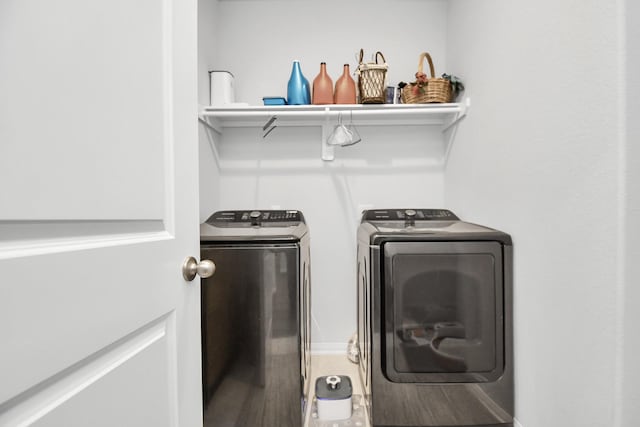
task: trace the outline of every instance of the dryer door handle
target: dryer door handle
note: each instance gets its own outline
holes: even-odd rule
[[[430,345],[433,352],[443,366],[448,366],[451,370],[463,371],[463,372],[467,370],[467,364],[464,357],[448,353],[440,349],[441,342],[446,339],[466,339],[466,333],[464,325],[459,322],[439,322],[434,325],[434,334],[431,340]]]
[[[465,328],[463,324],[458,322],[439,322],[434,325],[434,334],[432,338],[435,347],[437,348],[439,344],[443,339],[448,338],[456,338],[463,339],[466,337],[466,333]]]

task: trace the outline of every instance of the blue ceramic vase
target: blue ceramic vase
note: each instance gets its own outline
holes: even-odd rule
[[[307,105],[311,103],[310,90],[310,86],[308,81],[301,72],[300,64],[298,60],[293,60],[293,66],[287,89],[287,103],[290,105]]]

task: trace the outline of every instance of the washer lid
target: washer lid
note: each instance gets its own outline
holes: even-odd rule
[[[201,241],[242,240],[300,240],[308,231],[302,212],[295,210],[228,210],[215,212],[200,227]]]
[[[488,227],[462,221],[451,211],[444,209],[377,209],[363,211],[362,220],[358,230],[358,239],[375,244],[381,241],[390,239],[405,240],[493,240],[500,241],[506,244],[511,244],[511,238],[507,234]]]

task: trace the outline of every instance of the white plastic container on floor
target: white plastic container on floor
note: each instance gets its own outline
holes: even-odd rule
[[[339,420],[350,419],[352,412],[352,398],[353,390],[351,380],[349,376],[330,375],[319,377],[316,381],[315,392],[316,396],[318,419],[323,420]]]

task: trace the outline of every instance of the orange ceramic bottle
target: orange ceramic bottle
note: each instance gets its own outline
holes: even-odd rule
[[[332,80],[327,73],[326,68],[326,63],[322,62],[320,65],[320,72],[313,82],[312,104],[333,104],[333,84]]]
[[[355,82],[350,74],[349,64],[344,64],[343,75],[336,81],[334,99],[335,104],[356,104],[356,91]]]

